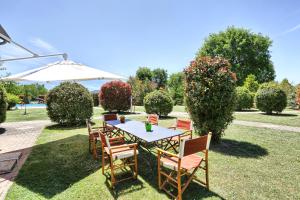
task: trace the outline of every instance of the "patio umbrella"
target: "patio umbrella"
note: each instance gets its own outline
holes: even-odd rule
[[[45,66],[30,70],[20,73],[6,77],[2,78],[2,80],[19,81],[34,81],[41,82],[62,81],[72,81],[95,80],[99,80],[103,79],[108,80],[126,80],[126,78],[112,73],[96,69],[82,64],[76,63],[70,60],[66,60],[58,62],[52,63]]]

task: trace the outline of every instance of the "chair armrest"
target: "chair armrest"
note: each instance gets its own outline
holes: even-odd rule
[[[97,130],[102,129],[106,127],[101,126],[93,126],[92,129],[97,129],[95,130],[99,129]]]
[[[168,129],[172,129],[176,130],[176,126],[171,126],[173,127],[168,127]]]
[[[130,144],[125,144],[117,146],[114,146],[109,149],[113,150],[118,149],[126,147],[132,148],[133,147],[137,148],[137,143],[134,143]]]
[[[159,154],[164,154],[168,156],[175,157],[179,158],[179,156],[173,153],[169,152],[166,151],[159,148],[157,148],[158,154],[161,155]]]

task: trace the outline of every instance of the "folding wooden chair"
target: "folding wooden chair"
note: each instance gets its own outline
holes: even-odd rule
[[[169,127],[169,129],[173,129],[175,130],[177,129],[184,130],[184,133],[181,135],[174,137],[172,137],[170,142],[169,143],[170,147],[165,148],[167,149],[174,148],[172,149],[176,152],[178,152],[177,149],[182,138],[183,139],[192,139],[192,130],[193,130],[192,126],[192,122],[191,120],[183,119],[176,119],[176,123],[175,126]]]
[[[128,144],[123,144],[119,145],[120,141],[124,141],[124,137],[120,137],[120,140],[118,138],[109,139],[105,134],[101,133],[100,132],[102,147],[102,172],[103,176],[106,170],[110,170],[111,184],[112,188],[117,183],[123,181],[133,178],[136,179],[138,175],[137,160],[138,151],[137,149],[137,145],[136,143]],[[133,176],[117,180],[116,179],[116,170],[120,170],[125,171],[128,169],[125,167],[130,167]],[[105,160],[107,159],[109,160],[109,164],[107,168],[105,169],[105,164],[106,166]],[[116,162],[121,161],[121,164]]]
[[[93,153],[95,159],[97,156],[97,150],[96,148],[97,144],[97,140],[101,139],[100,138],[100,131],[103,130],[103,127],[92,127],[90,119],[86,119],[86,123],[88,131],[89,139],[88,138],[89,142],[89,152],[92,153]]]
[[[163,190],[174,198],[181,200],[182,198],[182,194],[186,189],[190,183],[193,179],[199,182],[205,186],[209,190],[208,165],[208,152],[212,133],[208,133],[210,134],[204,136],[192,139],[182,140],[180,144],[180,151],[178,155],[159,149],[158,150],[158,181],[159,189]],[[195,176],[196,172],[199,168],[205,170],[206,182],[202,181]],[[172,193],[165,188],[167,184],[172,187],[178,190],[177,196]],[[182,185],[182,176],[187,176],[186,182]],[[162,167],[169,169],[170,173],[162,170]],[[204,157],[197,155],[198,152],[204,153]],[[165,180],[162,182],[163,176]]]
[[[104,114],[103,117],[103,127],[105,127],[107,129],[112,129],[114,128],[106,123],[108,121],[116,120],[118,119],[117,114],[113,114],[115,113],[111,114]]]
[[[153,125],[158,125],[159,116],[156,114],[149,114],[147,118],[147,121],[151,123]]]

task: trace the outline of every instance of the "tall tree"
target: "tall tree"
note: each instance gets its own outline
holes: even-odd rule
[[[152,73],[150,68],[146,67],[139,67],[137,71],[136,72],[136,76],[139,80],[144,81],[148,80],[149,81],[153,80],[152,79]]]
[[[246,77],[250,74],[255,75],[259,83],[268,82],[274,80],[275,76],[275,71],[271,59],[270,51],[269,49],[273,42],[268,37],[263,35],[259,33],[258,34],[254,33],[247,29],[240,28],[236,28],[232,26],[228,28],[224,31],[217,33],[210,34],[197,54],[197,56],[213,56],[211,57],[219,56],[225,58],[229,61],[232,66],[232,71],[236,73],[237,77],[237,84],[242,85]]]
[[[162,68],[157,68],[152,71],[152,80],[156,85],[157,89],[164,88],[166,88],[167,82],[168,77],[167,70],[161,69]]]
[[[134,105],[141,106],[143,105],[144,98],[147,94],[151,92],[155,89],[154,84],[150,81],[148,80],[142,81],[135,77],[129,77],[128,82],[131,86],[132,91],[133,103]]]
[[[181,105],[183,104],[184,96],[184,73],[182,72],[178,72],[180,73],[173,73],[170,77],[168,83],[168,88],[170,92],[171,96],[173,100],[176,105]]]

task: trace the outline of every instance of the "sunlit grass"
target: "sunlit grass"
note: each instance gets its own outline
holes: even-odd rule
[[[118,184],[115,190],[110,190],[106,183],[106,177],[101,174],[101,164],[99,160],[95,161],[88,152],[88,144],[87,131],[85,127],[69,128],[61,128],[57,126],[50,126],[45,129],[38,139],[37,143],[8,194],[7,199],[131,199],[168,199],[169,197],[163,192],[158,191],[157,183],[156,160],[155,155],[150,155],[151,170],[143,159],[139,159],[139,176],[138,181],[128,181]],[[210,179],[211,191],[207,191],[201,186],[193,182],[184,194],[183,199],[299,199],[300,184],[300,159],[299,155],[300,143],[299,133],[281,131],[259,128],[254,128],[232,125],[227,129],[222,144],[212,145],[209,157],[210,165]],[[175,118],[160,119],[160,126],[169,126],[175,122]],[[129,116],[133,119],[144,120],[144,117]],[[150,156],[141,150],[140,156]],[[100,121],[96,120],[98,126]]]

